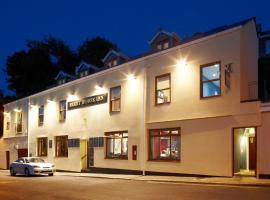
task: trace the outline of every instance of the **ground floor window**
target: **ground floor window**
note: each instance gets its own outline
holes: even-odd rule
[[[115,158],[124,159],[128,159],[128,132],[126,131],[121,131],[117,132],[111,132],[105,133],[106,141],[106,158]]]
[[[42,137],[44,138],[37,138],[37,149],[38,153],[37,151],[38,156],[47,156],[47,150],[48,142],[48,138],[46,137]]]
[[[55,153],[56,157],[68,157],[68,136],[66,135],[64,136],[56,136],[55,139]]]
[[[149,148],[149,159],[152,160],[180,160],[180,128],[171,128],[167,129],[154,129],[149,131],[149,136],[150,140],[149,143],[150,147]]]

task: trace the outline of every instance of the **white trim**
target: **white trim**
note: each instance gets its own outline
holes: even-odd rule
[[[161,33],[165,33],[164,34],[169,36],[172,37],[173,37],[173,34],[169,32],[164,30],[161,30],[157,32],[154,36],[154,37],[147,43],[152,44],[152,43]]]
[[[64,84],[45,90],[34,94],[30,96],[29,97],[36,97],[37,96],[49,93],[55,91],[59,89],[66,88],[70,86],[78,84],[83,82],[104,75],[102,74],[110,73],[121,70],[123,68],[127,67],[132,64],[134,63],[138,63],[146,60],[152,58],[169,53],[169,52],[185,48],[192,45],[195,45],[202,42],[215,38],[234,32],[241,29],[243,25],[239,25],[239,26],[229,29],[222,31],[218,33],[201,38],[182,44],[178,45],[174,47],[170,48],[157,52],[151,54],[143,57],[138,58],[111,68],[98,72],[82,78],[73,80]],[[18,102],[27,99],[28,97],[25,97],[17,100],[4,105],[4,107]]]

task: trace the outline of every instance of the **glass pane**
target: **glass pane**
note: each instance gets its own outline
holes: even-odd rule
[[[127,155],[128,153],[128,138],[123,138],[122,141],[122,155]]]
[[[219,64],[215,64],[207,67],[203,67],[202,70],[202,80],[205,81],[216,79],[219,79],[220,73],[220,66]]]
[[[114,155],[117,156],[121,155],[121,138],[117,138],[119,139],[115,139],[114,142]]]
[[[60,104],[60,110],[63,111],[61,110],[66,110],[66,101],[61,101]]]
[[[108,157],[112,157],[113,155],[113,139],[107,139],[107,155]]]
[[[157,78],[157,90],[161,90],[163,89],[170,88],[170,76],[168,75],[166,76],[165,76]]]
[[[128,133],[123,133],[123,137],[128,137]]]
[[[172,136],[171,139],[171,158],[174,159],[180,159],[180,140],[179,142],[180,137],[178,136]]]
[[[112,88],[111,91],[111,100],[113,100],[121,97],[121,87],[114,87],[116,88]]]
[[[111,103],[111,111],[120,111],[120,99],[116,100],[113,100]]]
[[[179,130],[173,130],[172,129],[171,134],[179,134]]]
[[[153,136],[158,136],[159,135],[159,131],[157,130],[151,130],[150,135]]]
[[[166,89],[168,90],[160,90],[158,91],[157,102],[159,104],[163,103],[170,102],[170,89]]]
[[[158,159],[160,154],[160,142],[159,137],[151,137],[151,159]]]
[[[167,135],[171,132],[168,130],[162,130],[161,132],[160,130],[160,135]]]
[[[220,80],[216,81],[215,81],[203,83],[203,97],[217,96],[220,95],[221,90],[220,89]]]
[[[160,157],[163,158],[169,158],[170,156],[170,137],[160,137]]]

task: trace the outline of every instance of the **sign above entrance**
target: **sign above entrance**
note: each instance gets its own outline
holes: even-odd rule
[[[89,106],[105,103],[107,102],[107,93],[105,94],[103,94],[87,97],[80,100],[69,102],[68,103],[68,110],[70,110],[84,107]]]

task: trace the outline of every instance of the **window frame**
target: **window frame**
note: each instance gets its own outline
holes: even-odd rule
[[[55,157],[68,157],[68,135],[58,135],[60,136],[55,136]],[[65,143],[66,141],[66,146],[67,148],[65,154],[61,155],[58,155],[58,151],[57,144],[61,139],[65,139],[66,140]]]
[[[15,126],[16,124],[15,128],[16,134],[22,134],[23,130],[22,131],[23,118],[22,111],[18,111],[17,113],[16,111],[16,119]],[[19,119],[21,120],[18,120]]]
[[[65,122],[66,121],[66,117],[67,105],[67,101],[66,100],[62,100],[60,101],[59,102],[59,122]],[[61,110],[61,103],[64,102],[65,102],[65,109]],[[62,117],[61,113],[64,112],[64,116],[63,120],[62,118],[61,115]]]
[[[171,102],[171,75],[170,73],[166,73],[166,74],[159,75],[155,77],[155,105],[157,106],[166,104],[170,104]],[[169,101],[162,103],[158,103],[157,96],[158,98],[158,92],[159,90],[157,88],[158,79],[160,78],[167,77],[165,76],[169,76],[169,88],[161,89],[164,90],[169,90],[169,92],[170,96]]]
[[[206,64],[200,65],[200,99],[205,99],[219,97],[222,95],[222,76],[221,69],[222,69],[221,65],[221,61],[217,61],[215,62],[208,63]],[[213,82],[215,81],[219,81],[220,85],[220,94],[211,96],[205,96],[204,98],[203,93],[203,84],[206,83]],[[203,76],[203,68],[208,67],[215,65],[216,64],[220,65],[219,66],[219,78],[215,79],[212,79],[207,81],[203,81],[202,74]]]
[[[44,124],[44,112],[45,108],[44,110],[44,105],[41,105],[38,110],[38,126],[43,126]],[[43,114],[41,116],[40,112],[41,107],[43,110]],[[41,122],[41,117],[42,116],[42,120]]]
[[[157,161],[174,162],[180,162],[181,160],[181,127],[175,127],[173,128],[167,128],[153,129],[149,129],[148,132],[148,161]],[[152,150],[151,142],[151,138],[154,137],[163,137],[165,136],[170,137],[170,150],[171,148],[171,137],[174,136],[178,136],[179,142],[179,158],[177,159],[172,159],[171,154],[171,150],[170,153],[170,157],[168,158],[162,158],[160,157],[156,159],[152,158],[151,153],[152,155],[151,148]],[[151,136],[151,132],[153,131],[159,131],[157,132],[166,131],[170,131],[170,133],[166,135],[160,135],[160,134],[157,136]],[[176,131],[174,130],[178,130],[178,134],[171,134],[171,131]]]
[[[124,160],[128,160],[128,152],[129,154],[128,147],[129,146],[127,143],[127,155],[122,155],[123,149],[123,144],[122,146],[123,138],[128,138],[128,136],[123,137],[124,132],[125,133],[128,134],[128,133],[127,129],[126,131],[117,131],[109,132],[105,132],[105,159],[111,159]],[[111,139],[115,140],[117,138],[115,137],[111,138],[108,136],[115,135],[117,134],[121,134],[122,135],[121,140],[121,155],[119,156],[108,156],[108,143],[109,139]],[[114,145],[113,148],[114,150]]]
[[[110,88],[110,113],[117,113],[121,112],[121,98],[122,94],[121,96],[122,92],[121,94],[122,90],[121,85],[120,84],[119,86],[117,86]],[[113,89],[117,89],[118,87],[120,90],[120,98],[112,99],[112,91]],[[112,110],[112,106],[114,101],[116,101],[119,100],[120,101],[119,104],[119,111],[114,111]]]
[[[38,157],[47,157],[48,155],[48,137],[40,137],[38,138],[37,139],[37,153]],[[40,143],[44,142],[45,140],[46,146],[46,151],[45,152],[47,153],[43,154],[40,154],[40,152],[41,148]]]

